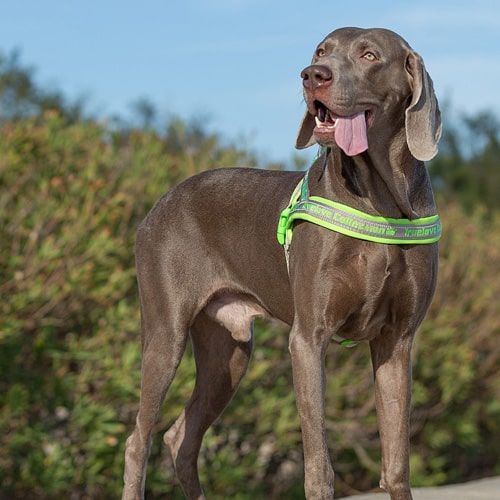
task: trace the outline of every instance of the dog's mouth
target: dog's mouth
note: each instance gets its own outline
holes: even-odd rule
[[[349,156],[354,156],[367,150],[368,146],[367,129],[371,124],[373,117],[373,112],[369,110],[362,111],[348,116],[343,116],[336,114],[321,102],[316,100],[314,101],[315,117],[316,126],[314,132],[316,138],[323,142],[327,142],[334,139],[337,145]]]

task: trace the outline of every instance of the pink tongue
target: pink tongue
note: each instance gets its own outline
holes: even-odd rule
[[[365,115],[363,111],[359,113],[348,117],[340,117],[336,118],[335,135],[335,140],[338,146],[349,156],[353,156],[362,153],[368,149],[368,143],[367,139]]]

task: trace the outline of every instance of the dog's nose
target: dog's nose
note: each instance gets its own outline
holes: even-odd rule
[[[307,67],[301,72],[301,76],[303,80],[303,86],[309,89],[314,89],[321,86],[327,86],[331,84],[333,80],[333,75],[331,71],[328,67],[321,65],[312,65]]]

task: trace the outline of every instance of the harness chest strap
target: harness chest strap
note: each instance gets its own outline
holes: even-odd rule
[[[287,251],[293,235],[293,222],[298,219],[304,220],[357,239],[386,244],[429,244],[438,241],[442,234],[442,226],[438,215],[411,220],[370,215],[340,203],[316,196],[309,196],[308,181],[309,170],[294,191],[289,204],[281,213],[277,230],[277,238],[280,244],[285,246]]]

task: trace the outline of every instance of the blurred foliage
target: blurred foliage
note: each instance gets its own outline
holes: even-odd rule
[[[0,128],[0,291],[1,295],[0,358],[0,428],[3,453],[0,457],[1,490],[15,496],[30,492],[38,497],[60,494],[70,487],[96,498],[105,493],[115,497],[120,484],[123,440],[134,413],[139,379],[138,310],[133,251],[136,226],[161,192],[188,175],[196,164],[205,169],[228,164],[252,163],[253,159],[233,148],[220,146],[215,137],[203,137],[187,152],[169,153],[164,139],[153,133],[134,131],[113,134],[97,123],[87,122],[71,124],[57,112],[47,111],[42,116],[7,122]]]
[[[74,121],[82,118],[85,103],[85,99],[81,98],[73,102],[68,101],[61,91],[55,90],[46,90],[36,82],[34,69],[22,64],[19,50],[15,50],[7,55],[0,52],[0,121],[30,117],[34,115],[41,114],[44,110],[51,109],[59,111],[67,120]]]
[[[500,148],[500,124],[494,114],[489,111],[483,111],[473,115],[464,115],[453,121],[448,121],[448,117],[452,112],[445,114],[445,126],[443,136],[440,143],[440,154],[430,163],[430,170],[434,185],[441,195],[446,203],[456,201],[468,210],[473,209],[478,203],[494,210],[500,209]]]
[[[138,405],[140,378],[139,311],[135,278],[133,246],[137,225],[160,195],[182,179],[202,170],[231,165],[256,165],[256,157],[206,132],[198,123],[172,118],[163,132],[151,127],[155,114],[146,101],[137,103],[141,128],[102,123],[61,110],[37,90],[30,73],[0,57],[0,391],[0,498],[115,498],[120,495],[125,441],[132,429]],[[440,247],[440,278],[435,300],[415,343],[412,431],[412,480],[414,485],[440,484],[500,474],[500,450],[497,445],[500,428],[500,279],[500,226],[497,196],[487,194],[500,178],[497,123],[484,115],[468,119],[475,140],[468,145],[451,132],[444,140],[443,154],[429,166],[435,178],[445,232]],[[277,323],[256,323],[256,347],[251,366],[234,400],[207,435],[199,458],[202,480],[209,498],[303,498],[301,436],[292,387],[286,327]],[[331,452],[337,473],[337,493],[342,495],[377,488],[380,454],[372,387],[372,375],[367,344],[348,350],[332,345],[328,355],[327,421]],[[174,476],[170,457],[157,434],[148,467],[148,498],[183,498]],[[188,399],[194,382],[194,362],[188,349],[168,396],[157,429],[163,431],[173,422]],[[22,94],[7,76],[19,69],[18,82],[31,81],[31,93]]]

